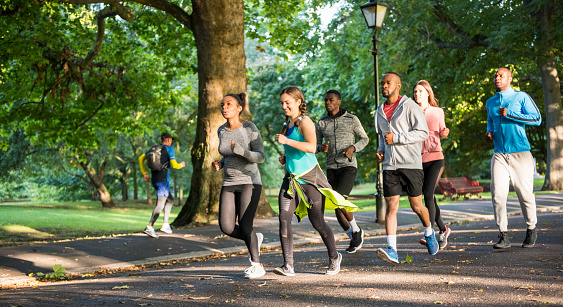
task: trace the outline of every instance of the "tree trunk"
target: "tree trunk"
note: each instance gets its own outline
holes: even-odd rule
[[[127,177],[127,173],[122,173],[122,177],[120,178],[122,190],[122,199],[123,201],[127,201],[128,199],[128,194]]]
[[[548,149],[547,152],[547,158],[545,180],[542,190],[563,190],[563,109],[561,105],[561,90],[554,57],[551,53],[548,57],[538,57],[538,64],[542,77],[543,90],[546,107],[546,114],[545,118],[546,124]]]
[[[133,179],[134,193],[133,198],[134,200],[138,200],[138,189],[137,178],[136,163],[131,163],[131,166],[130,166],[133,173],[133,176],[132,176],[134,180]]]
[[[148,182],[145,182],[146,191],[147,195],[147,203],[150,205],[154,204],[153,203],[151,195],[151,187],[152,189],[150,182],[146,181]]]
[[[266,191],[263,186],[262,188],[262,192],[256,214],[257,219],[258,218],[266,218],[274,216],[276,216],[276,214],[271,207],[268,201],[266,193]]]
[[[193,10],[193,33],[197,49],[199,86],[198,91],[198,115],[195,141],[192,150],[192,159],[193,171],[189,196],[178,216],[173,223],[175,227],[186,225],[192,222],[207,223],[218,216],[219,195],[222,183],[221,173],[212,171],[211,166],[212,161],[219,158],[217,128],[225,122],[220,113],[220,102],[224,95],[231,93],[237,93],[246,92],[247,84],[245,64],[244,39],[244,9],[242,0],[224,0],[220,1],[198,0],[192,0]]]
[[[98,177],[96,172],[88,168],[87,164],[83,162],[80,162],[80,165],[91,180],[96,189],[99,194],[102,205],[105,208],[116,208],[116,207],[111,198],[109,191],[103,183],[103,179],[100,178],[103,176],[103,169]]]
[[[525,0],[524,3],[530,9],[530,13],[536,20],[536,30],[537,62],[538,68],[541,74],[546,113],[545,118],[548,145],[545,182],[541,190],[563,190],[563,109],[561,105],[561,90],[554,53],[555,49],[552,30],[552,17],[555,7],[554,1],[548,1],[542,7],[535,11],[529,5],[531,0]]]
[[[177,198],[178,200],[178,206],[181,206],[183,203],[183,187],[182,176],[180,175],[176,175],[174,180],[175,184],[175,193],[176,193],[177,190],[179,197]],[[175,149],[177,153],[180,153],[180,146],[178,141],[176,139],[176,147]],[[176,194],[175,194],[175,198],[176,198]]]

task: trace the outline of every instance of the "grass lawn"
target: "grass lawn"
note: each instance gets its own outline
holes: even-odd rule
[[[127,234],[143,231],[150,218],[155,205],[147,205],[146,202],[130,201],[114,201],[118,209],[104,209],[99,201],[60,202],[54,203],[0,203],[0,246],[17,245],[41,241],[53,241],[80,238],[108,236],[116,234]],[[170,222],[172,222],[182,207],[173,207],[170,217]],[[160,227],[163,219],[162,214],[154,226]]]
[[[40,203],[21,202],[0,203],[0,246],[7,246],[81,238],[110,236],[120,234],[127,234],[141,232],[147,224],[155,205],[149,205],[144,201],[114,201],[118,209],[104,209],[99,201],[79,201],[77,202]],[[375,184],[363,184],[355,187],[351,194],[355,195],[372,195],[376,191]],[[351,201],[357,205],[365,211],[375,211],[375,198]],[[274,211],[278,212],[277,191],[272,190],[267,192],[269,202]],[[182,207],[173,207],[170,218],[170,222],[174,220]],[[400,198],[400,208],[409,208],[407,196]],[[160,227],[163,219],[162,214],[156,223],[156,227]],[[483,199],[491,199],[490,193],[482,193]],[[546,194],[558,192],[550,192],[536,191],[536,194]],[[541,187],[543,180],[535,182],[535,186]],[[516,197],[515,193],[511,192],[508,197]],[[453,202],[449,199],[438,204]]]

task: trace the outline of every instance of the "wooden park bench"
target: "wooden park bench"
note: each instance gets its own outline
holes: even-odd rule
[[[481,187],[477,181],[471,181],[464,177],[458,177],[456,178],[441,178],[438,183],[439,190],[441,191],[444,197],[439,201],[442,201],[449,197],[451,200],[455,201],[463,196],[466,200],[470,198],[471,195],[476,195],[479,199],[483,198],[478,194],[483,192],[483,187]]]

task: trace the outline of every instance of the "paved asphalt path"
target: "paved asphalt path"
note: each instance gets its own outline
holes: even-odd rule
[[[264,277],[254,280],[245,280],[242,273],[248,265],[247,254],[224,255],[198,261],[175,261],[135,270],[54,283],[42,283],[35,286],[0,290],[0,306],[158,306],[171,305],[208,306],[212,305],[237,306],[385,306],[433,306],[441,304],[456,306],[563,306],[563,210],[557,209],[551,212],[538,213],[538,241],[535,248],[520,248],[525,235],[525,224],[521,215],[509,217],[510,240],[514,246],[506,250],[494,250],[491,245],[496,243],[498,231],[493,220],[453,223],[449,246],[432,257],[417,241],[423,236],[418,229],[401,232],[398,238],[399,257],[403,262],[407,255],[413,257],[412,262],[394,265],[383,262],[375,257],[375,249],[385,246],[385,237],[380,235],[366,238],[363,248],[355,254],[346,254],[347,240],[337,243],[338,250],[343,253],[342,270],[338,275],[324,276],[328,263],[326,250],[323,244],[311,244],[295,248],[296,277],[286,277],[273,274],[272,270],[283,262],[280,249],[262,251],[261,259],[268,271]]]

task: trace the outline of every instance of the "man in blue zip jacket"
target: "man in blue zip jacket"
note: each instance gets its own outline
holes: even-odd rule
[[[510,85],[512,80],[512,72],[506,68],[499,68],[496,72],[494,78],[495,82],[496,94],[485,102],[488,114],[486,139],[494,141],[494,154],[491,160],[491,193],[495,219],[500,231],[499,240],[492,248],[499,249],[505,249],[511,247],[508,235],[508,223],[506,205],[509,188],[509,181],[511,180],[518,197],[527,226],[526,236],[522,247],[534,247],[537,237],[536,225],[537,221],[535,197],[533,193],[533,186],[534,160],[530,151],[531,147],[525,132],[525,125],[532,125],[537,126],[541,124],[541,116],[537,107],[531,97],[524,92],[514,90]]]

